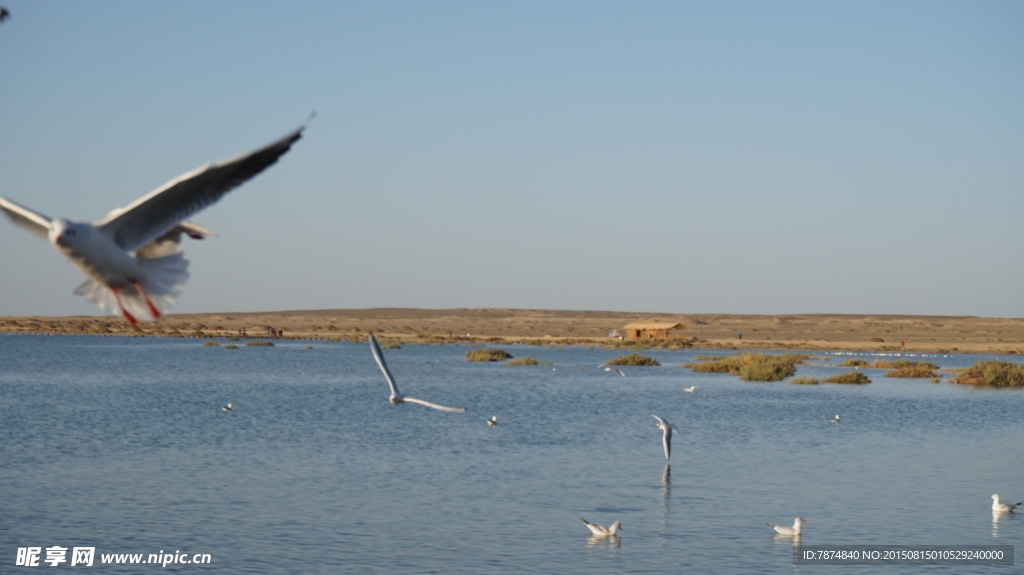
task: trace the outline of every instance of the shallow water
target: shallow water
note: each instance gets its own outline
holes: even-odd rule
[[[797,514],[807,518],[801,544],[1018,545],[1024,541],[1024,513],[993,518],[989,494],[1024,500],[1024,393],[882,378],[881,371],[867,370],[874,383],[865,386],[745,383],[730,375],[696,374],[678,367],[699,351],[650,352],[663,366],[625,369],[626,379],[594,367],[620,353],[600,349],[503,346],[515,356],[530,356],[553,365],[522,367],[466,362],[464,346],[407,346],[383,350],[404,394],[470,408],[467,414],[443,413],[415,405],[389,405],[387,387],[365,344],[282,342],[274,347],[204,347],[201,340],[6,335],[0,343],[0,571],[33,572],[15,565],[18,547],[96,546],[94,572],[138,572],[156,567],[98,565],[100,553],[210,553],[208,565],[169,565],[171,571],[214,573],[680,573],[873,573],[878,566],[793,565],[793,539],[777,539],[765,522],[790,524]],[[678,426],[671,466],[667,467],[652,412]],[[903,566],[891,572],[1013,572],[1014,567]],[[818,353],[799,374],[821,376],[848,370],[830,366],[846,358]],[[606,525],[618,519],[625,528],[615,540],[592,540],[580,517]],[[930,357],[943,368],[969,366],[983,356]],[[227,401],[237,406],[229,415],[219,410]],[[493,429],[483,422],[493,414],[500,420]],[[840,412],[842,424],[828,422]]]

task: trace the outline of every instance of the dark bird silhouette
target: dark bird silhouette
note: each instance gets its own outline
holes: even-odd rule
[[[4,7],[0,7],[0,21],[4,21],[10,17],[10,11]]]

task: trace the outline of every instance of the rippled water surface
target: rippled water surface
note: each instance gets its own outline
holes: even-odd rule
[[[990,494],[1024,500],[1024,393],[884,378],[881,371],[867,370],[874,383],[864,386],[742,382],[733,376],[696,373],[677,367],[699,352],[651,352],[661,367],[625,368],[625,379],[594,367],[620,353],[602,349],[504,346],[515,356],[531,356],[550,365],[518,367],[464,361],[466,347],[409,345],[384,352],[405,394],[470,409],[466,414],[443,413],[415,405],[389,405],[387,387],[365,344],[290,342],[232,350],[179,339],[16,336],[0,337],[0,573],[50,569],[15,567],[17,547],[94,546],[99,553],[210,553],[211,564],[169,566],[168,571],[195,573],[874,573],[876,567],[793,565],[793,540],[776,538],[766,522],[790,524],[797,514],[807,519],[801,544],[1013,545],[1024,554],[1024,514],[992,517]],[[666,465],[652,412],[678,426],[670,468]],[[799,374],[821,376],[848,370],[831,366],[846,358],[818,352]],[[606,525],[620,520],[625,528],[615,540],[593,541],[579,517]],[[981,356],[927,357],[944,368],[967,367]],[[938,567],[952,573],[1014,572],[1017,567]],[[93,566],[89,572],[151,572],[158,567]],[[937,567],[902,566],[886,572],[925,573]],[[228,415],[219,409],[229,401],[237,407]],[[497,414],[499,426],[484,424]],[[828,422],[838,412],[843,423]]]

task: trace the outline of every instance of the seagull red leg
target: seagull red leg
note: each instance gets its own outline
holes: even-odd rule
[[[135,280],[131,280],[133,284],[142,298],[147,307],[150,314],[154,319],[159,319],[161,315],[160,311],[152,304],[139,282]]]
[[[123,316],[128,322],[132,329],[136,330],[140,329],[138,327],[136,318],[124,308],[121,302],[119,294],[116,288],[110,288],[114,296],[116,302]]]

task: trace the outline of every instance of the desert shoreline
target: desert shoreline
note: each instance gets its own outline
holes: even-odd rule
[[[157,322],[140,323],[140,331],[132,331],[124,320],[116,316],[0,317],[0,333],[86,334],[132,336],[202,337],[230,337],[335,340],[359,340],[370,330],[384,338],[412,342],[463,342],[648,346],[650,342],[621,341],[609,334],[633,322],[682,322],[684,341],[671,344],[711,349],[796,349],[850,351],[892,351],[926,353],[975,353],[1024,354],[1024,318],[992,318],[965,316],[818,314],[760,315],[752,314],[678,314],[635,312],[485,308],[429,309],[405,308],[376,308],[368,309],[348,309],[169,314]]]

